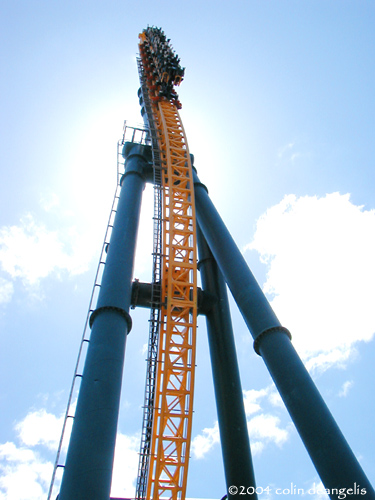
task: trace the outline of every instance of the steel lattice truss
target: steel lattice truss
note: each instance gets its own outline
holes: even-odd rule
[[[162,236],[161,311],[153,415],[152,432],[147,474],[147,489],[146,498],[162,498],[185,499],[192,422],[195,357],[195,346],[197,307],[197,266],[195,216],[191,161],[184,129],[178,111],[180,105],[177,95],[172,86],[181,81],[183,73],[178,60],[161,30],[157,28],[149,28],[140,35],[140,49],[143,77],[146,77],[148,96],[153,115],[148,117],[158,131],[158,151],[160,155],[162,171]]]

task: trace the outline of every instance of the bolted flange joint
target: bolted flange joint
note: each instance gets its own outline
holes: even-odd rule
[[[253,346],[256,353],[261,356],[259,349],[261,340],[267,335],[271,334],[280,333],[286,334],[291,341],[292,337],[288,329],[284,327],[280,326],[276,326],[267,329],[263,331],[258,335],[254,341]]]
[[[98,308],[92,312],[92,313],[89,320],[89,325],[91,329],[93,327],[92,326],[97,316],[101,313],[105,311],[112,311],[117,313],[124,317],[127,323],[128,327],[127,335],[128,334],[129,334],[132,328],[132,320],[130,315],[123,309],[119,307],[113,306],[103,306],[99,308]]]
[[[123,147],[122,155],[125,160],[125,172],[121,179],[120,184],[121,186],[124,178],[131,173],[139,175],[146,182],[152,182],[153,178],[152,155],[151,146],[130,142],[126,142]],[[140,159],[144,161],[139,161]]]

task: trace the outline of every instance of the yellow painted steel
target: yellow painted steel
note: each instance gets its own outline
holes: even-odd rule
[[[153,68],[158,67],[159,63],[154,50],[167,50],[164,42],[159,42],[159,47],[146,49],[142,46],[147,41],[146,30],[140,36],[140,51],[145,84],[152,113],[152,121],[158,132],[158,155],[161,161],[162,223],[161,313],[158,346],[157,368],[150,457],[148,470],[146,498],[155,500],[161,498],[185,500],[192,424],[195,362],[197,309],[197,276],[196,227],[193,177],[189,151],[185,133],[178,111],[180,105],[177,95],[172,92],[165,94],[160,93],[160,83]],[[175,75],[175,84],[181,82],[182,73]]]
[[[147,499],[169,498],[175,500],[185,498],[190,447],[193,410],[197,305],[197,268],[195,212],[191,162],[184,129],[176,106],[165,98],[153,104],[154,118],[159,130],[159,140],[163,169],[162,177],[163,207],[162,237],[163,245],[162,286],[162,303],[158,358],[157,377],[149,473],[147,485]]]

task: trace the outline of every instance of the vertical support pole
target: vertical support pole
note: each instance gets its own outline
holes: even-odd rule
[[[197,234],[199,257],[199,268],[201,275],[203,290],[215,295],[218,300],[206,314],[207,329],[219,426],[219,428],[228,498],[248,498],[257,500],[255,480],[251,455],[250,445],[240,377],[225,281],[198,225],[197,226]],[[231,486],[246,486],[246,493],[238,491],[237,495],[230,495],[227,489]]]
[[[131,319],[128,312],[131,298],[131,285],[142,194],[145,184],[143,172],[148,163],[143,146],[129,144],[126,153],[126,167],[105,266],[97,306],[90,319],[92,330],[77,405],[59,497],[59,500],[109,500],[120,398],[126,339],[131,327]]]
[[[330,490],[330,498],[337,499],[341,497],[339,490],[343,488],[352,492],[354,487],[360,490],[354,492],[353,498],[363,498],[362,489],[366,491],[366,499],[375,499],[374,490],[317,389],[315,385],[290,341],[291,337],[287,329],[283,328],[247,265],[245,260],[215,208],[208,195],[206,187],[201,182],[194,171],[196,213],[199,225],[233,295],[244,319],[254,339],[254,349],[263,359],[269,371],[318,473],[326,489]]]

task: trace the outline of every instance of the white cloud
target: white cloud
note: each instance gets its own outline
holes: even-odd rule
[[[52,477],[53,465],[49,459],[52,451],[56,453],[61,431],[63,418],[48,412],[44,409],[39,409],[28,413],[24,419],[15,425],[19,444],[8,442],[0,445],[0,500],[38,500],[46,497]],[[116,497],[134,497],[135,486],[138,469],[138,456],[140,441],[140,435],[129,436],[119,433],[117,437],[116,444],[111,496]],[[52,498],[56,497],[60,483],[61,475],[58,475],[56,480]]]
[[[262,413],[249,419],[247,423],[250,440],[251,449],[253,455],[261,453],[270,442],[280,446],[289,438],[289,430],[280,427],[280,420],[277,416],[266,413]],[[198,435],[192,440],[191,447],[194,458],[199,459],[203,458],[220,440],[218,422],[216,421],[213,427],[203,429],[202,433]]]
[[[274,389],[270,392],[270,393],[268,397],[269,402],[275,407],[284,408],[284,404],[280,395],[278,391]]]
[[[346,397],[348,394],[350,389],[353,387],[354,383],[352,380],[344,382],[344,383],[338,395],[340,396],[338,397]]]
[[[194,457],[198,459],[202,458],[212,449],[215,444],[220,442],[218,422],[216,421],[212,428],[204,428],[201,434],[197,435],[191,442],[191,450]]]
[[[264,442],[251,440],[250,443],[251,453],[253,457],[262,453],[265,447],[265,446]]]
[[[252,453],[254,455],[260,454],[265,448],[267,444],[272,443],[280,446],[289,438],[289,431],[280,427],[280,418],[270,413],[264,411],[260,403],[262,399],[264,404],[267,402],[274,406],[283,406],[280,398],[273,385],[271,385],[266,388],[259,390],[243,390],[244,396],[245,411],[248,418],[252,413],[263,412],[248,419],[247,423]]]
[[[294,151],[295,146],[295,142],[291,142],[280,148],[279,149],[277,155],[279,160],[292,162],[293,163],[296,159],[300,157],[302,155],[298,152]]]
[[[281,158],[294,147],[294,143],[292,142],[291,142],[280,148],[279,147],[278,153],[278,157]]]
[[[246,415],[249,416],[261,410],[262,408],[260,402],[261,399],[268,401],[271,405],[275,407],[284,408],[284,404],[279,393],[277,391],[273,383],[267,387],[259,390],[249,389],[251,390],[243,390],[244,401],[245,411]]]
[[[29,449],[18,447],[13,443],[9,442],[0,445],[0,500],[38,500],[46,496],[52,473],[52,463],[42,459],[40,455]]]
[[[40,409],[29,413],[22,421],[16,424],[15,428],[21,441],[24,445],[32,447],[41,444],[52,450],[57,450],[63,423],[63,416],[57,417],[53,414],[48,412],[44,409]]]
[[[280,446],[288,439],[289,433],[287,430],[280,427],[280,419],[276,416],[269,414],[261,414],[254,417],[248,421],[248,430],[253,454],[261,452],[267,442],[272,442]]]
[[[38,298],[43,296],[39,287],[41,280],[51,276],[60,278],[63,272],[73,276],[86,271],[92,258],[100,249],[106,226],[106,219],[110,210],[110,200],[106,200],[107,208],[103,207],[102,197],[98,194],[98,201],[91,200],[90,207],[90,216],[80,222],[83,229],[69,223],[71,219],[66,210],[62,211],[59,199],[55,193],[48,193],[39,200],[42,208],[48,212],[59,207],[56,217],[60,217],[60,222],[56,222],[52,229],[36,219],[32,214],[28,214],[21,218],[18,224],[0,226],[0,269],[3,273],[0,277],[0,303],[6,304],[11,300],[14,290],[14,281],[19,280],[29,293]],[[153,192],[152,187],[147,186],[143,199],[135,263],[135,276],[148,280],[150,275],[152,263],[152,238]],[[80,205],[81,215],[87,212]],[[113,224],[113,213],[111,220]]]
[[[72,274],[77,274],[86,270],[88,258],[87,253],[87,244],[77,230],[70,228],[64,235],[55,231],[50,231],[42,224],[36,223],[30,214],[21,219],[19,226],[3,226],[0,230],[0,263],[2,268],[12,279],[20,278],[26,286],[35,285],[42,279],[53,273],[64,270]],[[8,297],[10,292],[8,287]]]
[[[0,278],[0,304],[4,304],[10,302],[11,299],[14,291],[13,283],[10,281],[1,277]]]
[[[373,305],[375,301],[375,289],[373,285],[375,278],[375,211],[351,204],[350,196],[333,193],[322,198],[306,196],[298,198],[293,195],[286,196],[278,205],[272,207],[258,220],[254,240],[245,248],[259,252],[261,259],[268,267],[267,279],[263,289],[271,298],[272,305],[283,325],[291,330],[293,342],[301,356],[310,363],[311,368],[326,368],[348,360],[352,354],[354,342],[369,341],[375,332],[375,318],[373,314]]]
[[[305,365],[308,371],[312,373],[316,371],[323,372],[333,366],[340,368],[345,368],[347,364],[350,360],[354,359],[357,353],[356,348],[352,346],[339,346],[339,347],[314,355],[308,359],[305,360]]]
[[[140,443],[140,435],[129,436],[119,433],[116,439],[116,444],[111,493],[111,497],[126,498],[131,498],[134,496],[138,471],[138,466]]]
[[[52,477],[53,465],[50,459],[57,451],[63,423],[63,416],[57,416],[42,409],[29,412],[23,420],[15,424],[18,444],[11,442],[0,444],[0,500],[5,499],[18,500],[29,499],[34,500],[46,497]],[[63,443],[63,455],[66,451],[66,447],[72,427],[68,426],[66,432],[66,438]],[[55,481],[54,498],[58,491],[62,474],[58,474]]]
[[[264,410],[264,404],[268,402],[273,406],[282,406],[281,399],[277,394],[273,385],[271,385],[263,389],[257,390],[243,390],[245,411],[247,418],[247,425],[249,434],[252,453],[253,455],[261,453],[270,442],[280,446],[289,438],[289,429],[280,427],[280,418]],[[220,442],[220,438],[218,422],[216,421],[212,428],[206,428],[192,440],[192,453],[195,458],[199,459],[204,457],[216,444]],[[254,417],[254,413],[260,413]]]
[[[42,208],[47,212],[49,212],[54,208],[59,206],[60,205],[60,201],[58,196],[56,193],[52,192],[49,191],[40,197],[39,203]]]
[[[141,350],[141,354],[144,355],[148,352],[148,343],[144,343],[142,346]]]
[[[266,396],[269,390],[265,389],[257,390],[252,389],[250,390],[243,390],[244,398],[245,413],[248,416],[261,410],[261,407],[258,401],[262,398]]]

